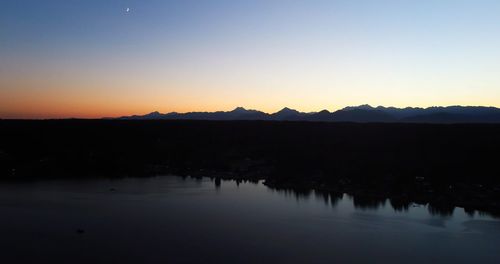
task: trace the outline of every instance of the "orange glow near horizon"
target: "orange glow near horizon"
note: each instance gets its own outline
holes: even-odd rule
[[[410,89],[398,91],[397,87],[409,86],[411,80],[406,82],[400,81],[382,89],[385,79],[374,82],[378,78],[370,78],[371,89],[361,88],[369,83],[356,80],[345,80],[341,83],[311,81],[317,88],[302,89],[310,79],[293,76],[290,80],[265,80],[258,90],[251,88],[258,85],[258,80],[243,78],[231,82],[221,79],[199,81],[195,80],[182,81],[176,80],[169,82],[152,78],[139,78],[125,81],[104,79],[99,76],[92,76],[87,79],[69,76],[49,77],[26,79],[16,78],[0,79],[0,87],[10,87],[10,89],[0,89],[0,118],[27,119],[76,118],[96,118],[146,114],[155,111],[163,113],[173,112],[214,111],[229,111],[239,106],[269,113],[273,113],[287,107],[306,112],[316,112],[324,109],[333,111],[349,106],[365,104],[401,107],[411,106],[418,107],[457,105],[469,105],[500,106],[496,99],[500,97],[500,93],[490,89],[488,93],[498,95],[486,98],[476,91],[466,89],[456,90],[454,94],[448,95],[441,92],[428,93],[433,89],[432,85],[420,82],[410,85]],[[353,87],[350,89],[339,89],[338,87]],[[418,90],[415,86],[428,87]],[[381,92],[392,96],[381,96]],[[444,83],[444,85],[450,86],[454,83]],[[64,85],[72,82],[76,85]],[[238,83],[246,84],[238,86]]]
[[[271,113],[287,107],[306,112],[314,112],[324,110],[334,111],[347,106],[369,104],[373,106],[418,107],[461,105],[500,106],[498,99],[500,95],[493,84],[486,84],[476,89],[467,89],[468,81],[461,85],[455,81],[441,80],[437,85],[444,87],[455,87],[453,93],[448,93],[449,89],[439,90],[433,82],[418,81],[417,77],[404,79],[391,78],[381,75],[376,76],[365,73],[366,79],[346,75],[336,78],[325,74],[312,77],[307,75],[299,76],[295,75],[263,78],[244,75],[228,78],[198,77],[194,75],[184,79],[173,79],[168,80],[149,75],[137,75],[132,78],[121,80],[127,73],[114,73],[114,78],[104,77],[100,74],[77,76],[60,72],[59,76],[41,71],[26,75],[29,79],[12,74],[0,79],[0,118],[41,119],[50,118],[96,118],[146,114],[155,111],[162,112],[229,111],[239,106]]]
[[[401,107],[421,107],[459,105],[500,106],[500,18],[500,3],[489,1],[479,4],[475,1],[458,1],[447,0],[424,3],[417,1],[396,2],[392,1],[297,1],[285,4],[281,1],[218,1],[193,5],[183,1],[166,1],[138,2],[134,12],[124,15],[121,1],[112,1],[87,3],[82,1],[55,1],[45,2],[30,0],[31,4],[6,3],[0,11],[2,42],[0,46],[0,118],[101,118],[158,112],[229,111],[239,106],[271,113],[287,107],[306,112],[326,110],[333,111],[346,107],[364,104]]]
[[[273,101],[271,97],[266,100],[259,100],[258,95],[254,98],[212,97],[166,94],[141,95],[133,93],[123,93],[118,96],[108,93],[76,93],[57,91],[47,92],[45,89],[28,93],[10,93],[0,92],[0,118],[13,119],[48,119],[71,118],[91,118],[114,117],[133,115],[141,115],[156,111],[161,113],[176,112],[198,112],[229,111],[239,106],[249,109],[254,109],[269,113],[274,113],[286,106],[304,112],[314,112],[324,110],[334,111],[347,106],[366,104],[401,107],[411,106],[416,107],[459,105],[466,105],[499,106],[494,99],[481,101],[482,98],[465,97],[460,100],[449,101],[441,100],[432,101],[427,104],[417,104],[410,101],[397,104],[380,101],[374,103],[367,98],[363,98],[353,103],[345,103],[329,104],[323,100],[313,100],[304,95],[303,104],[299,98],[283,98]]]

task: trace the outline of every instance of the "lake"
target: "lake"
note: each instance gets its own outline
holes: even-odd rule
[[[347,195],[333,195],[310,192],[279,191],[271,189],[260,183],[238,183],[234,181],[218,182],[209,178],[194,179],[171,176],[161,176],[149,178],[132,178],[109,180],[63,180],[0,184],[0,260],[5,263],[247,263],[500,263],[500,220],[484,214],[467,214],[460,207],[443,213],[417,204],[394,208],[390,201],[354,198]]]

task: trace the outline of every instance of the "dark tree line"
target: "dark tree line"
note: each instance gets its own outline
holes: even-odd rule
[[[465,206],[500,208],[500,164],[500,125],[490,124],[459,124],[449,125],[427,124],[412,124],[292,122],[250,121],[84,120],[11,121],[3,120],[0,124],[0,174],[2,179],[42,179],[52,177],[107,177],[138,176],[169,173],[239,179],[264,179],[269,186],[295,187],[330,190],[370,195],[385,195],[407,199],[429,201],[446,206],[451,202]]]

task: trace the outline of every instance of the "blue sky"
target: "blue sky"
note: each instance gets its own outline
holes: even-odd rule
[[[119,1],[33,0],[3,0],[0,6],[0,117],[65,117],[70,116],[91,117],[162,111],[227,110],[239,106],[274,111],[286,106],[308,111],[326,109],[333,110],[349,105],[363,104],[403,106],[462,105],[500,105],[500,1],[430,1],[291,1],[280,0],[252,1],[197,1],[123,0]]]

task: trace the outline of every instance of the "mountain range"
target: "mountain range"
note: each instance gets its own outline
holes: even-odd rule
[[[134,120],[160,119],[177,120],[259,120],[282,121],[311,121],[334,122],[394,122],[417,123],[500,123],[500,109],[495,107],[473,106],[462,106],[430,107],[426,108],[410,107],[402,108],[378,106],[379,107],[373,107],[369,105],[361,105],[359,106],[351,106],[332,112],[325,110],[318,112],[301,112],[286,107],[275,113],[270,113],[238,107],[231,111],[201,112],[196,112],[180,113],[174,112],[162,114],[158,112],[154,112],[144,115],[123,116],[117,119]]]

